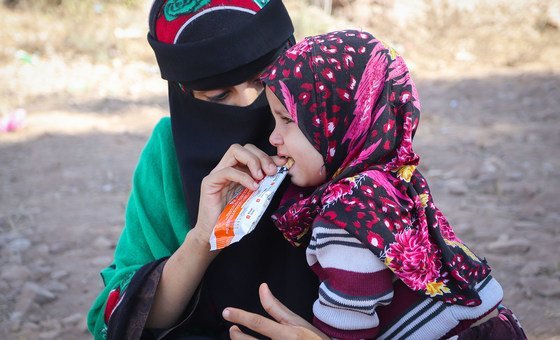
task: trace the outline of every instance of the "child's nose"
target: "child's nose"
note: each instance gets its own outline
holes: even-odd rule
[[[282,143],[282,139],[281,137],[278,133],[276,128],[275,128],[269,137],[269,141],[273,146],[277,146],[281,144]]]

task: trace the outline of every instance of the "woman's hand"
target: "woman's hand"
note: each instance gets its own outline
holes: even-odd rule
[[[240,184],[255,191],[257,185],[256,181],[263,179],[264,174],[271,175],[276,174],[275,158],[279,165],[286,162],[276,157],[270,157],[253,145],[232,145],[212,172],[202,180],[198,220],[195,226],[187,235],[184,242],[166,262],[157,290],[153,304],[147,322],[147,326],[155,328],[167,328],[175,323],[192,297],[207,268],[218,252],[210,252],[209,238],[220,214],[227,201],[229,194]]]
[[[282,160],[276,157],[271,157],[255,146],[250,144],[243,146],[237,144],[233,144],[224,155],[216,167],[202,180],[199,207],[198,220],[196,224],[196,228],[203,238],[208,239],[221,212],[239,185],[241,185],[249,189],[254,190],[258,189],[258,181],[262,180],[266,175],[273,175],[277,172],[276,162],[283,164]]]
[[[239,309],[228,307],[223,312],[224,319],[233,323],[239,324],[270,338],[275,339],[297,339],[320,340],[329,338],[305,320],[290,310],[274,297],[268,287],[264,282],[259,288],[259,294],[261,303],[263,307],[274,320],[252,313]],[[236,326],[230,327],[230,337],[235,340],[240,339],[255,339],[244,333]]]

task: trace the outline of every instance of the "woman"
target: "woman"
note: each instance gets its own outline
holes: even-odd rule
[[[248,186],[276,169],[274,161],[267,153],[271,147],[266,140],[274,125],[262,87],[255,76],[293,41],[293,27],[281,0],[194,0],[188,1],[156,0],[151,8],[148,40],[155,53],[163,78],[168,80],[170,118],[163,118],[155,128],[139,159],[127,208],[125,225],[115,251],[113,263],[101,272],[105,286],[95,301],[88,316],[88,327],[96,338],[182,337],[192,335],[228,337],[231,324],[222,318],[223,308],[230,307],[225,314],[230,320],[246,324],[263,334],[280,330],[290,332],[298,329],[266,319],[267,323],[244,319],[253,314],[262,319],[266,314],[257,295],[259,284],[266,281],[273,292],[294,314],[281,322],[309,326],[304,320],[311,320],[311,309],[318,283],[306,265],[304,249],[292,248],[272,224],[269,211],[253,232],[242,241],[220,252],[209,252],[208,238],[223,203],[222,192],[234,181]],[[284,308],[263,285],[260,292],[264,302],[273,300],[271,316],[279,316],[273,309]],[[239,334],[236,325],[231,332]],[[271,211],[279,202],[272,202]]]

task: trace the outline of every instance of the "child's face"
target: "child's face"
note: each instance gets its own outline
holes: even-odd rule
[[[326,178],[326,172],[324,168],[324,161],[321,155],[312,145],[308,140],[277,97],[267,86],[266,88],[266,95],[275,120],[275,128],[269,138],[270,143],[277,148],[277,152],[278,156],[293,158],[294,164],[289,171],[291,177],[292,183],[301,187],[315,186],[324,182]]]

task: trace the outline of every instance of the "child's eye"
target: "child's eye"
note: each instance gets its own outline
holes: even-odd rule
[[[288,124],[293,122],[295,121],[290,118],[285,116],[282,116],[282,120],[286,123],[284,124]]]

